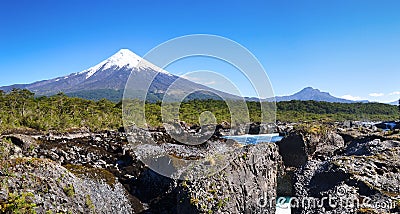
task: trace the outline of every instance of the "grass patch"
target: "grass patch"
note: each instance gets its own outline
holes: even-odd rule
[[[68,164],[64,166],[64,167],[74,174],[80,177],[94,179],[92,180],[104,181],[110,186],[111,186],[113,189],[116,182],[115,176],[111,173],[108,171],[104,169],[95,168],[86,166],[78,165]]]

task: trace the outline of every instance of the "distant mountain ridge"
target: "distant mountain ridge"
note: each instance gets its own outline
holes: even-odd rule
[[[339,98],[333,96],[327,92],[321,92],[320,90],[312,88],[313,87],[307,87],[292,95],[286,96],[277,96],[276,99],[277,102],[284,101],[298,100],[305,101],[311,100],[316,101],[332,102],[341,103],[347,103],[364,102],[362,103],[368,102],[367,100],[355,101]]]
[[[368,100],[364,100],[356,101],[339,98],[333,96],[327,92],[321,92],[320,90],[312,88],[313,87],[307,87],[292,95],[284,96],[277,96],[273,98],[261,99],[263,101],[274,101],[279,102],[296,100],[303,101],[314,101],[321,102],[342,103],[356,103],[360,102],[362,103],[366,103],[370,102]],[[259,101],[260,99],[253,97],[246,97],[246,100],[251,101]]]

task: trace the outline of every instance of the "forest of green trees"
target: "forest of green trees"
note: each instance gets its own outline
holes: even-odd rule
[[[0,133],[10,129],[23,128],[30,128],[41,131],[68,131],[68,129],[86,127],[92,131],[96,131],[110,129],[116,129],[122,126],[122,102],[117,103],[102,99],[98,101],[87,100],[73,97],[69,97],[61,93],[50,97],[35,97],[33,93],[27,90],[15,89],[8,93],[0,92]],[[309,101],[290,101],[288,102],[280,102],[276,104],[277,115],[276,119],[283,122],[320,121],[339,121],[354,120],[369,121],[396,120],[400,117],[397,106],[378,103],[352,103],[348,104],[340,103],[333,103]],[[218,124],[223,121],[231,122],[231,115],[226,103],[221,100],[192,100],[181,103],[179,107],[179,118],[189,124],[198,124],[200,114],[205,111],[209,111],[213,113]],[[154,103],[146,103],[146,121],[149,126],[157,126],[162,124],[161,115],[161,102]],[[261,117],[260,102],[247,102],[250,121],[255,122],[259,122]],[[245,112],[239,113],[246,116]]]
[[[92,101],[79,98],[74,98],[68,97],[64,94],[60,94],[48,97],[35,97],[33,93],[27,90],[15,89],[8,93],[0,92],[0,131],[4,131],[8,129],[21,128],[31,128],[36,130],[45,131],[51,130],[64,131],[73,128],[87,127],[92,130],[111,129],[120,127],[122,123],[120,107],[108,100]]]

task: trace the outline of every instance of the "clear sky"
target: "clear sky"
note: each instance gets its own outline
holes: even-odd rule
[[[2,0],[0,7],[0,85],[8,85],[16,83],[29,83],[39,80],[52,78],[83,70],[98,63],[122,48],[128,48],[139,55],[143,55],[158,44],[175,37],[190,34],[214,34],[232,39],[249,49],[260,61],[267,71],[276,95],[292,94],[308,86],[329,92],[335,96],[383,101],[394,101],[400,97],[400,1],[396,0],[373,1],[369,0],[301,1],[265,1],[212,0],[192,1],[136,0],[117,1],[47,0],[34,1],[28,0]],[[171,68],[171,73],[179,73],[178,69]]]

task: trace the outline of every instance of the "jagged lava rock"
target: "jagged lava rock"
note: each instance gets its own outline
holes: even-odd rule
[[[205,213],[209,212],[222,213],[275,213],[276,184],[277,185],[276,177],[281,159],[276,145],[271,143],[261,143],[256,145],[248,145],[239,150],[235,151],[233,158],[226,168],[210,177],[188,181],[183,181],[179,186],[180,188],[178,198],[178,213]]]

